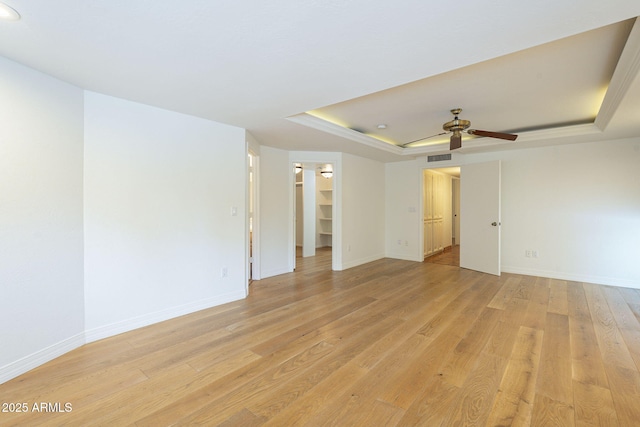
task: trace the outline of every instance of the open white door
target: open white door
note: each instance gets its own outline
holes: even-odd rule
[[[461,229],[460,233],[463,239],[460,254],[460,266],[466,268],[499,276],[501,268],[500,261],[500,243],[501,235],[500,231],[501,213],[500,203],[501,171],[500,161],[465,165],[461,166],[461,208]]]

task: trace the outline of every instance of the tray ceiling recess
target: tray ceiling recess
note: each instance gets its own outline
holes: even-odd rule
[[[391,153],[410,156],[449,151],[450,134],[443,131],[443,124],[452,120],[451,109],[462,108],[464,116],[480,129],[491,129],[494,134],[518,134],[517,142],[463,133],[461,153],[506,148],[507,143],[523,147],[536,141],[551,140],[576,142],[576,138],[603,133],[640,71],[640,25],[636,19],[632,19],[431,77],[288,117],[291,121]]]

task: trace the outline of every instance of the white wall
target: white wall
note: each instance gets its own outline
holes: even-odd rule
[[[504,271],[621,286],[640,287],[640,184],[640,138],[634,140],[593,143],[529,150],[504,154],[502,165],[502,234],[502,267]],[[526,249],[538,251],[538,258],[525,258]]]
[[[296,196],[295,194],[296,205],[295,212],[296,210],[295,220],[296,230],[295,234],[296,238],[296,246],[300,247],[302,248],[304,241],[303,242],[304,232],[304,202],[303,185],[297,184],[296,187]],[[301,175],[301,173],[297,175]]]
[[[0,357],[0,383],[84,343],[82,202],[83,134],[83,92],[77,88],[0,57],[0,210]]]
[[[385,167],[382,163],[348,154],[343,154],[342,161],[342,197],[340,201],[333,201],[339,204],[342,215],[342,268],[345,269],[385,257]]]
[[[386,214],[385,221],[385,249],[387,257],[407,260],[422,261],[424,257],[422,240],[423,236],[421,225],[423,220],[422,209],[422,184],[423,177],[422,170],[425,166],[424,160],[412,160],[404,162],[389,163],[385,164],[385,210]]]
[[[85,298],[87,338],[90,341],[179,315],[244,297],[246,280],[245,252],[246,248],[246,146],[244,130],[87,91],[85,101]],[[222,277],[223,268],[228,277]]]
[[[261,266],[260,277],[264,278],[292,271],[290,247],[293,241],[293,227],[291,219],[293,212],[293,207],[290,203],[290,189],[293,171],[292,167],[289,161],[289,152],[269,147],[263,146],[260,151],[260,218]]]
[[[259,156],[260,154],[261,147],[259,143],[255,137],[249,132],[245,130],[245,137],[247,145],[249,150],[251,150],[255,156]]]
[[[502,271],[620,286],[640,288],[640,264],[636,261],[640,250],[640,138],[629,140],[579,144],[454,157],[453,162],[442,162],[444,166],[502,159]],[[419,243],[418,220],[406,207],[419,204],[419,171],[427,165],[423,160],[387,164],[387,256],[406,259],[418,259],[418,251],[406,251],[394,244],[396,239],[408,238],[410,248]],[[525,257],[525,249],[538,250],[539,257],[535,259]]]
[[[302,257],[316,256],[316,244],[317,240],[316,227],[317,224],[316,219],[316,173],[313,167],[309,167],[305,164],[301,173],[303,174],[303,186],[302,190],[303,198],[303,236]],[[289,167],[290,171],[293,168]]]

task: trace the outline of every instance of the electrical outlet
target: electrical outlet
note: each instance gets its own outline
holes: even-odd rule
[[[221,272],[221,276],[222,278],[226,278],[228,275],[228,271],[227,267],[222,267]]]
[[[531,256],[531,250],[527,250],[529,249],[525,250],[525,257],[526,257],[530,258]]]
[[[532,253],[532,257],[534,258],[538,258],[539,253],[538,252],[537,250],[533,250]]]

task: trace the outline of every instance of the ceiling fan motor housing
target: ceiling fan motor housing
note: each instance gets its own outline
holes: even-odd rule
[[[443,129],[448,132],[460,132],[465,130],[469,128],[471,124],[471,122],[467,120],[462,120],[458,118],[458,114],[463,110],[461,109],[454,109],[450,111],[454,116],[454,120],[448,122],[443,125]]]

